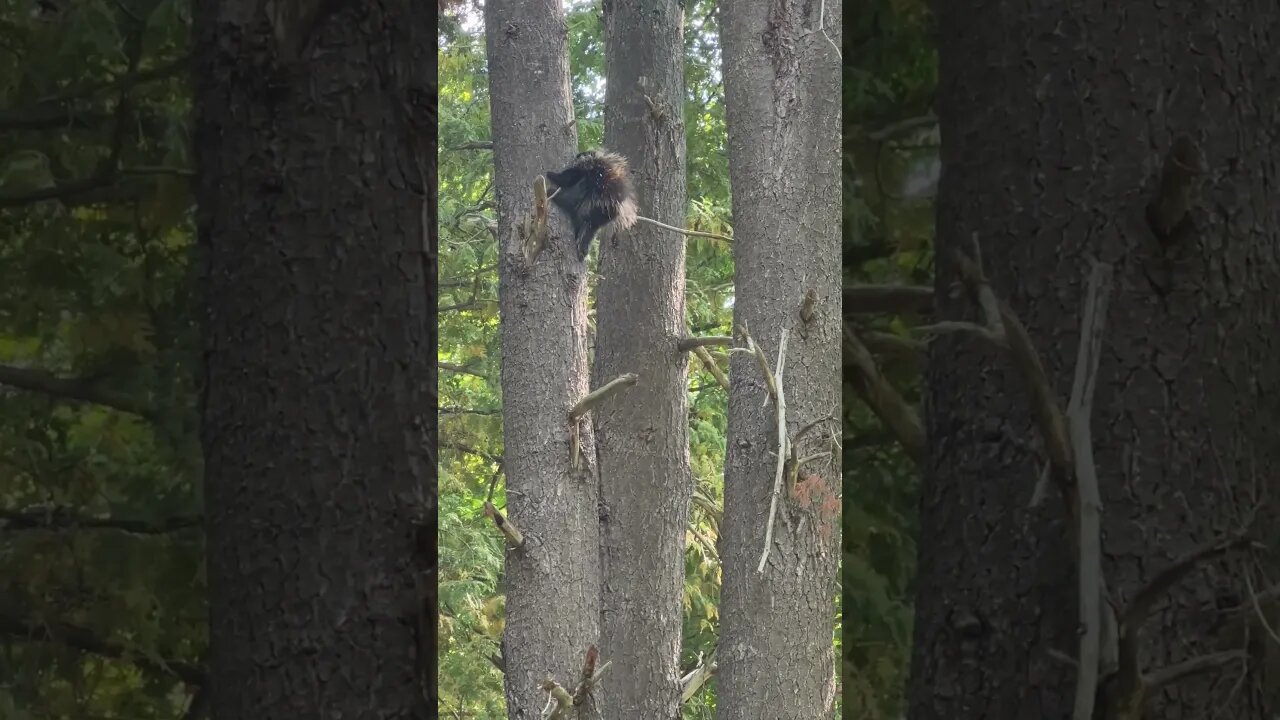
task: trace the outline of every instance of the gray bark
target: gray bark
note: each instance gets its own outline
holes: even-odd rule
[[[1071,387],[1088,253],[1116,267],[1092,424],[1103,509],[1103,564],[1113,601],[1122,607],[1156,574],[1202,543],[1241,527],[1242,516],[1258,503],[1256,480],[1280,462],[1274,431],[1280,421],[1280,367],[1274,360],[1280,274],[1274,119],[1280,108],[1280,60],[1261,38],[1280,34],[1278,6],[1235,1],[1186,15],[1135,5],[1119,16],[1108,7],[947,1],[940,4],[940,106],[944,170],[938,198],[939,259],[978,232],[992,285],[1029,327],[1062,403]],[[1074,656],[1077,641],[1074,557],[1059,501],[1028,509],[1039,466],[1024,386],[1004,356],[971,339],[946,338],[933,344],[928,381],[928,429],[932,452],[923,487],[916,630],[909,697],[911,719],[1069,718],[1076,672],[1048,654],[1053,648]],[[1241,614],[1220,612],[1247,602],[1242,561],[1227,557],[1191,574],[1172,590],[1144,626],[1140,669],[1147,673],[1233,643],[1224,633]],[[1239,692],[1231,692],[1243,666],[1231,663],[1148,694],[1145,717],[1268,718],[1262,658],[1255,656]],[[1165,152],[1183,134],[1199,143],[1209,167],[1192,214],[1198,230],[1172,248],[1162,248],[1143,217]],[[937,284],[943,317],[968,317],[966,300],[945,295],[955,269],[940,260]],[[1273,553],[1261,562],[1270,573],[1279,569]],[[1275,517],[1272,501],[1259,512]]]
[[[519,227],[533,210],[532,181],[541,173],[563,167],[576,152],[576,140],[568,82],[568,49],[564,14],[559,2],[529,3],[522,0],[492,0],[485,5],[498,221],[504,451],[509,518],[527,539],[522,549],[508,551],[505,575],[506,619],[503,647],[508,715],[512,718],[538,718],[547,698],[540,685],[549,676],[571,691],[580,676],[588,647],[599,640],[599,536],[594,444],[590,423],[581,421],[582,469],[571,468],[570,408],[588,392],[585,267],[576,260],[572,236],[559,211],[551,209],[551,239],[531,267],[524,258]]]
[[[735,238],[735,325],[745,325],[775,368],[782,330],[788,330],[784,383],[788,435],[818,422],[797,444],[800,458],[831,450],[839,423],[840,311],[840,59],[819,28],[818,3],[742,0],[720,6]],[[833,651],[835,576],[839,546],[839,455],[807,462],[800,470],[803,493],[792,493],[784,482],[767,566],[757,574],[775,476],[777,433],[773,406],[765,405],[766,385],[755,359],[735,352],[731,365],[725,482],[725,516],[720,543],[723,571],[717,710],[721,718],[818,718],[830,715],[834,694]],[[823,25],[836,47],[840,44],[841,3],[827,0]],[[809,324],[799,318],[803,298],[810,288],[817,293],[816,313]]]
[[[688,446],[687,356],[675,347],[685,328],[684,278],[685,237],[640,222],[628,232],[602,234],[596,304],[595,386],[628,372],[639,375],[637,383],[595,410],[602,499],[603,576],[601,642],[604,659],[616,658],[609,681],[608,714],[623,718],[679,719],[679,668],[683,612],[684,551],[691,487]],[[681,228],[686,216],[683,104],[683,13],[681,0],[651,0],[633,3],[605,2],[606,78],[605,144],[629,159],[641,215]]]
[[[281,29],[288,42],[272,31],[255,0],[199,1],[193,6],[198,222],[205,307],[202,430],[210,598],[211,714],[221,720],[289,719],[307,717],[427,718],[417,633],[423,602],[420,574],[433,562],[419,538],[431,469],[434,321],[429,301],[426,202],[430,148],[419,140],[431,132],[428,91],[435,73],[428,8],[404,0],[339,6]]]

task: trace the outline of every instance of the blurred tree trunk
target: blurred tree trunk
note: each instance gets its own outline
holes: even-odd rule
[[[608,711],[616,717],[675,719],[680,717],[679,661],[683,627],[684,554],[691,488],[688,442],[687,357],[675,347],[685,328],[685,237],[641,222],[627,233],[602,233],[596,304],[595,386],[626,373],[638,374],[638,383],[593,410],[601,472],[603,588],[600,643],[605,658],[627,659],[610,669]],[[682,1],[662,0],[651,3],[605,3],[606,78],[605,145],[629,159],[642,215],[681,228],[686,218]],[[646,96],[661,110],[651,111]]]
[[[735,325],[747,328],[775,371],[782,332],[787,331],[784,387],[786,428],[803,463],[794,484],[783,479],[766,567],[758,574],[776,473],[777,419],[757,359],[742,353],[733,354],[728,414],[724,525],[720,543],[723,571],[717,710],[721,718],[829,718],[835,693],[833,657],[835,578],[839,548],[840,482],[838,447],[840,369],[840,58],[841,4],[828,0],[820,19],[817,4],[744,0],[720,6],[735,238]],[[816,299],[809,321],[801,318],[807,292]]]
[[[538,175],[565,166],[577,149],[569,85],[568,50],[565,20],[560,2],[530,3],[519,0],[489,0],[485,9],[498,220],[504,443],[503,457],[510,519],[527,540],[520,549],[508,550],[505,574],[506,614],[503,653],[508,717],[537,719],[548,698],[541,685],[549,676],[571,692],[581,676],[588,647],[599,640],[599,520],[594,441],[589,422],[578,421],[581,467],[573,468],[569,411],[588,391],[585,265],[578,262],[571,233],[559,210],[550,209],[551,237],[531,266],[524,256],[522,224],[534,212],[531,184]]]
[[[948,1],[939,9],[941,75],[939,101],[944,168],[938,201],[938,294],[944,319],[965,317],[967,302],[944,292],[957,275],[946,255],[978,234],[992,285],[1028,326],[1063,405],[1071,391],[1088,254],[1115,265],[1115,279],[1093,412],[1093,444],[1102,496],[1103,564],[1112,601],[1122,609],[1153,576],[1212,539],[1240,529],[1268,470],[1279,465],[1280,371],[1273,353],[1280,316],[1276,150],[1273,125],[1280,102],[1280,58],[1259,38],[1280,36],[1280,6],[1232,1],[1205,13],[1171,14],[1152,8],[1118,16],[1099,3],[1083,9]],[[1077,655],[1078,635],[1075,547],[1056,496],[1035,510],[1028,507],[1041,463],[1027,407],[1027,389],[1004,355],[973,339],[947,336],[932,345],[927,401],[932,455],[923,486],[917,612],[909,701],[911,720],[1071,717],[1076,673],[1049,651]],[[1158,612],[1143,625],[1140,670],[1149,673],[1233,643],[1222,631],[1253,610],[1243,580],[1265,585],[1254,563],[1228,556],[1193,572],[1161,598]],[[1261,696],[1265,657],[1255,656],[1238,692],[1231,689],[1245,669],[1237,659],[1148,693],[1147,717],[1269,718]],[[1192,215],[1199,230],[1165,250],[1143,218],[1166,152],[1180,135],[1197,142],[1208,165]],[[1274,553],[1263,561],[1268,572],[1279,571]],[[1274,518],[1275,502],[1259,511]]]
[[[198,223],[203,265],[205,373],[202,402],[211,623],[212,715],[220,720],[290,719],[303,717],[422,718],[429,716],[418,674],[419,575],[431,562],[417,542],[431,466],[433,316],[430,307],[425,210],[429,148],[417,140],[430,134],[429,87],[435,72],[429,8],[403,0],[339,6],[316,17],[291,20],[272,31],[255,1],[198,2],[194,10]]]

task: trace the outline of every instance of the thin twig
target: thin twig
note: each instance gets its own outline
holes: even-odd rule
[[[687,236],[705,237],[719,240],[726,243],[732,244],[734,240],[730,237],[713,233],[688,230],[669,225],[646,217],[637,215],[636,219],[662,228],[680,233]]]

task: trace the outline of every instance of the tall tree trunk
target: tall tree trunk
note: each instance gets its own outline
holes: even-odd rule
[[[1193,549],[1241,526],[1243,517],[1257,502],[1254,473],[1280,464],[1278,384],[1280,368],[1272,359],[1278,316],[1280,206],[1274,203],[1278,154],[1272,135],[1280,98],[1280,60],[1261,38],[1280,34],[1280,6],[1233,1],[1187,15],[1135,8],[1121,17],[1097,2],[1086,9],[948,0],[940,5],[942,72],[939,99],[944,168],[938,201],[939,300],[943,317],[961,318],[965,302],[944,292],[956,275],[946,256],[978,233],[992,284],[1028,326],[1062,403],[1071,387],[1087,254],[1116,266],[1093,416],[1093,444],[1102,496],[1104,568],[1112,601],[1123,609],[1147,581]],[[909,695],[911,719],[1070,718],[1076,674],[1049,651],[1075,655],[1078,641],[1074,548],[1058,501],[1028,509],[1039,468],[1024,386],[1003,355],[975,340],[947,338],[932,345],[927,398],[932,455],[923,487],[916,633]],[[1140,670],[1155,671],[1230,642],[1211,630],[1224,606],[1248,605],[1241,561],[1214,561],[1173,587],[1143,627]],[[1147,717],[1264,718],[1257,662],[1239,693],[1229,691],[1243,667],[1235,661],[1148,693]],[[1202,196],[1191,212],[1198,229],[1165,250],[1144,217],[1166,151],[1180,135],[1195,140],[1207,161]]]
[[[417,575],[429,564],[416,543],[420,496],[430,479],[427,429],[433,426],[430,389],[432,348],[424,216],[426,148],[416,140],[430,132],[424,106],[434,69],[428,8],[403,0],[371,5],[355,4],[272,30],[254,0],[195,3],[196,133],[200,246],[204,262],[206,372],[202,399],[211,627],[212,712],[220,720],[319,717],[425,718],[428,712],[416,672]]]
[[[786,433],[796,441],[796,455],[805,460],[794,485],[783,478],[765,572],[758,573],[775,482],[778,435],[774,406],[765,403],[766,383],[756,359],[739,352],[733,355],[728,415],[724,520],[721,547],[723,573],[717,711],[722,718],[817,718],[829,715],[834,697],[833,653],[835,577],[839,548],[839,454],[834,447],[839,424],[840,310],[840,60],[835,49],[840,43],[841,9],[839,0],[825,1],[825,17],[819,17],[819,4],[765,0],[740,0],[720,7],[735,237],[735,326],[746,327],[775,370],[782,333],[787,330],[784,388]],[[807,292],[817,301],[807,322],[801,318]]]
[[[548,696],[540,686],[549,676],[571,691],[582,672],[587,648],[599,640],[599,517],[594,441],[589,422],[578,422],[580,468],[573,468],[570,410],[588,391],[585,265],[579,262],[568,224],[556,208],[550,209],[551,238],[531,265],[524,257],[522,225],[534,210],[531,183],[539,175],[567,164],[577,148],[569,85],[566,24],[560,2],[530,3],[520,0],[490,0],[485,6],[498,222],[504,443],[503,454],[510,518],[526,539],[521,548],[508,551],[505,574],[506,620],[503,643],[504,675],[509,718],[538,718]]]
[[[627,659],[610,670],[609,711],[616,717],[671,719],[680,718],[679,660],[683,626],[684,553],[691,489],[688,442],[687,358],[675,346],[685,329],[684,270],[684,236],[643,223],[601,241],[596,307],[595,385],[599,386],[624,373],[637,373],[638,383],[594,410],[601,474],[603,571],[601,646],[605,657]],[[605,115],[605,145],[629,158],[642,215],[682,228],[686,217],[683,55],[683,10],[681,0],[661,0],[651,3],[605,3],[607,93]]]

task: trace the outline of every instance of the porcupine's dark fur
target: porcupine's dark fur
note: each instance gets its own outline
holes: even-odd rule
[[[621,155],[598,149],[579,153],[572,163],[562,171],[545,173],[546,178],[559,189],[551,199],[570,219],[577,246],[579,261],[584,260],[589,252],[591,243],[598,230],[614,221],[620,229],[628,229],[635,223],[637,210],[634,191],[630,183],[628,163]]]

